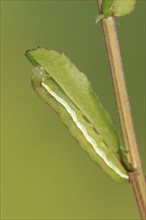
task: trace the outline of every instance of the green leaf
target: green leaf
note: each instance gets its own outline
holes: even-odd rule
[[[113,14],[113,6],[112,8],[113,4],[113,0],[102,0],[102,12],[105,18],[109,17],[110,16]]]
[[[100,15],[99,15],[96,17],[95,24],[99,23],[104,17],[104,15],[102,14]]]
[[[98,98],[92,90],[90,83],[85,75],[77,69],[75,65],[63,54],[61,54],[53,50],[48,50],[44,48],[39,48],[27,51],[26,55],[35,68],[34,68],[32,76],[32,84],[34,89],[41,98],[44,101],[51,106],[51,108],[57,112],[61,117],[63,121],[67,126],[74,137],[80,144],[85,151],[90,155],[92,159],[102,167],[104,171],[110,175],[116,182],[122,182],[128,179],[127,172],[121,163],[118,157],[118,152],[120,147],[120,143],[119,138],[113,123],[109,115],[100,102]]]
[[[115,0],[114,3],[114,12],[115,16],[122,16],[126,15],[130,13],[134,10],[136,2],[136,0]]]

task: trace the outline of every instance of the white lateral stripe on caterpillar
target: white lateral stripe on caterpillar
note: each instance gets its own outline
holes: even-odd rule
[[[108,159],[105,153],[98,147],[96,142],[88,133],[85,126],[78,121],[76,114],[71,108],[66,101],[65,101],[60,97],[53,91],[49,88],[49,86],[44,83],[44,78],[42,78],[42,82],[41,84],[49,93],[51,95],[65,108],[72,118],[76,125],[81,131],[86,139],[92,146],[96,153],[103,159],[105,163],[121,177],[125,179],[126,179],[130,178],[120,170],[110,161]]]

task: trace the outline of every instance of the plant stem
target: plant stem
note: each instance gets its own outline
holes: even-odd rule
[[[126,146],[129,152],[130,160],[131,165],[138,170],[138,173],[134,172],[129,173],[129,177],[130,183],[132,187],[142,219],[145,219],[146,215],[145,186],[145,181],[140,157],[137,144],[131,113],[129,100],[126,85],[120,50],[117,32],[115,23],[115,19],[114,16],[108,18],[101,21],[108,53],[109,61],[111,69],[113,82],[118,108],[123,133]],[[101,8],[101,1],[99,0],[98,2],[99,12]]]

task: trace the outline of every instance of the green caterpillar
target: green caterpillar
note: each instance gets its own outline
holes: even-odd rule
[[[102,167],[104,171],[108,174],[117,182],[123,182],[128,179],[127,170],[131,172],[131,166],[121,149],[119,139],[113,123],[110,117],[101,104],[99,100],[92,90],[90,83],[85,75],[78,70],[75,65],[71,63],[69,59],[64,54],[60,54],[53,50],[48,50],[44,48],[37,48],[26,52],[26,56],[34,66],[32,77],[32,85],[34,89],[44,102],[48,104],[52,109],[58,113],[65,124],[69,129],[74,138],[78,141],[84,150],[90,155],[92,159]],[[121,164],[124,163],[124,166]]]

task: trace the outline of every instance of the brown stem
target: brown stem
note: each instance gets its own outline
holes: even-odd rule
[[[118,108],[123,133],[126,146],[128,149],[130,157],[130,161],[133,167],[134,167],[138,170],[139,174],[134,172],[130,173],[129,174],[129,179],[138,205],[142,220],[143,219],[145,219],[146,215],[145,191],[145,181],[140,157],[137,144],[134,128],[132,118],[130,106],[129,99],[127,91],[122,62],[118,38],[115,22],[115,20],[114,16],[102,20],[102,26],[104,34],[107,49],[108,53],[109,61],[111,69],[113,82]],[[99,9],[100,11],[101,4],[99,0],[98,3]]]

